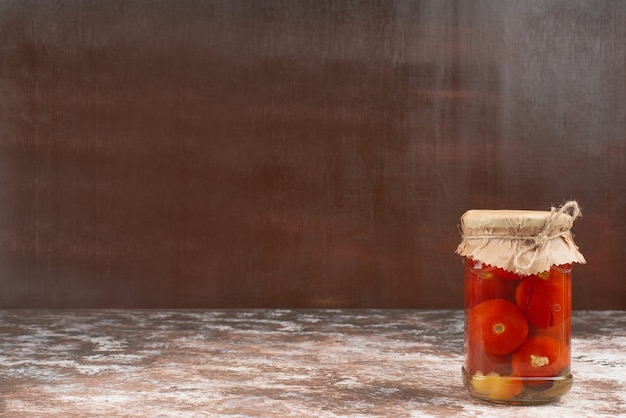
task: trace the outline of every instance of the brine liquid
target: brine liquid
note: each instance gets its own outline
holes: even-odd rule
[[[570,371],[571,325],[571,265],[554,266],[548,271],[527,276],[519,275],[485,264],[481,261],[465,258],[465,358],[463,370],[463,383],[472,396],[487,401],[512,404],[540,404],[554,401],[569,391],[573,379]]]

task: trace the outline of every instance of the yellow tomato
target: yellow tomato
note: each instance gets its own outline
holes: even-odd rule
[[[484,376],[481,372],[477,372],[473,377],[471,382],[473,388],[476,393],[486,398],[496,401],[506,401],[520,394],[523,388],[522,382],[518,379],[508,376],[501,376],[496,373],[490,373]]]

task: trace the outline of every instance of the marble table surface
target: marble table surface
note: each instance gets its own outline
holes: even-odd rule
[[[463,311],[457,310],[29,310],[0,310],[0,416],[5,417],[394,417],[605,417],[626,416],[626,311],[575,311],[573,319],[572,364],[574,387],[556,404],[525,407],[497,406],[471,399],[462,384]]]

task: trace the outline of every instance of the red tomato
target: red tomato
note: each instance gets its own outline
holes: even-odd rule
[[[499,277],[493,267],[486,267],[479,262],[472,260],[467,261],[471,263],[465,271],[465,307],[469,308],[487,300],[494,299],[504,299],[515,300],[515,287],[517,283],[510,280]]]
[[[537,336],[535,337],[529,337],[520,348],[513,353],[512,358],[512,367],[514,375],[520,377],[553,377],[558,376],[561,372],[569,363],[570,355],[569,350],[567,345],[557,339],[546,336]]]
[[[524,276],[519,275],[513,272],[508,271],[498,267],[493,267],[492,273],[497,277],[502,279],[509,280],[521,280]]]
[[[505,355],[511,353],[517,349],[527,337],[529,328],[525,317],[516,305],[509,301],[502,299],[493,299],[481,303],[468,310],[468,338],[470,344],[477,344],[484,349],[486,353],[498,355]]]
[[[531,324],[542,329],[555,326],[561,323],[571,315],[571,302],[570,271],[557,268],[553,268],[548,272],[528,276],[522,280],[516,290],[516,302]]]

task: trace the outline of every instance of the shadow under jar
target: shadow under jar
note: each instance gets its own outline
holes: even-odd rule
[[[456,252],[464,257],[465,304],[463,383],[472,396],[483,401],[519,405],[543,404],[555,401],[570,390],[573,379],[570,368],[571,348],[571,280],[572,263],[586,263],[573,240],[570,230],[580,211],[576,202],[568,202],[559,209],[548,211],[482,210],[469,210],[460,218],[463,239]]]

